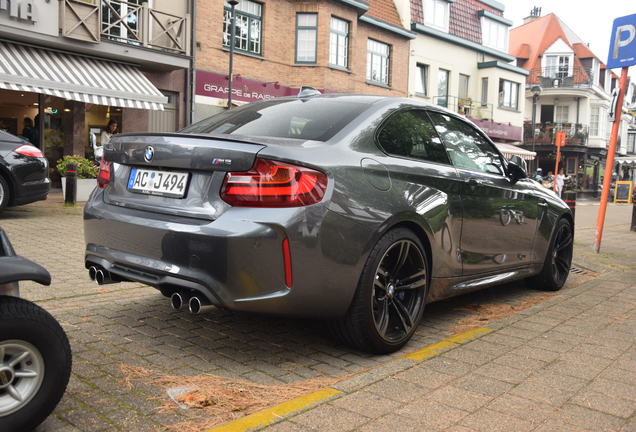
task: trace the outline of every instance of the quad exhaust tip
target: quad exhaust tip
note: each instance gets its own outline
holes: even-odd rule
[[[89,273],[89,278],[93,281],[97,280],[96,279],[96,274],[98,270],[95,266],[91,266],[88,271]]]
[[[191,314],[198,314],[217,308],[211,304],[207,299],[202,299],[196,296],[190,298],[188,305],[188,309]]]
[[[173,310],[180,310],[188,301],[189,300],[187,296],[182,293],[176,292],[175,292],[171,295],[170,300],[171,306]]]

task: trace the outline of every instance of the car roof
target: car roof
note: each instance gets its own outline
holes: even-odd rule
[[[0,141],[20,144],[24,144],[24,140],[18,137],[3,130],[0,130]]]

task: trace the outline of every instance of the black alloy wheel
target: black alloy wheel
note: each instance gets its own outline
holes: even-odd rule
[[[410,229],[398,228],[390,231],[381,238],[370,253],[360,278],[356,292],[346,315],[342,318],[328,322],[329,326],[336,337],[351,346],[360,350],[377,354],[390,353],[398,350],[407,343],[415,331],[423,313],[429,278],[428,263],[424,248],[420,240]]]
[[[544,264],[542,271],[536,277],[532,279],[532,283],[536,288],[547,291],[557,291],[563,287],[569,275],[573,254],[573,231],[571,223],[566,219],[560,219],[558,222],[552,237],[551,243]]]
[[[372,302],[374,322],[378,332],[386,341],[393,342],[400,341],[411,332],[423,301],[423,294],[427,279],[426,264],[422,252],[412,240],[404,239],[393,243],[385,253],[378,266],[373,284],[372,297]]]

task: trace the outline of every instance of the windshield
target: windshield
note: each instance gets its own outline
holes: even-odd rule
[[[336,98],[306,98],[304,99],[280,99],[246,105],[211,117],[194,124],[180,131],[182,133],[203,133],[236,134],[254,136],[290,138],[308,140],[327,141],[342,129],[369,106],[369,102],[355,101],[346,101]]]

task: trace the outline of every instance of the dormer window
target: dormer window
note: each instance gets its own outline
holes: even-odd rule
[[[450,4],[448,0],[422,0],[423,2],[424,21],[425,25],[447,32],[449,27],[449,14]]]
[[[507,52],[508,46],[508,33],[509,31],[508,26],[499,22],[484,16],[481,17],[482,29],[482,37],[483,45],[500,51]]]

